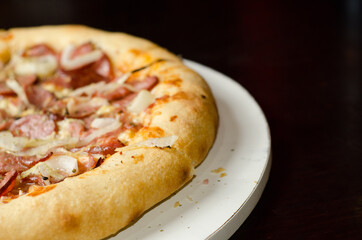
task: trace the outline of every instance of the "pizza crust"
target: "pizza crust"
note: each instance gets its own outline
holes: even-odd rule
[[[71,43],[80,44],[91,41],[102,48],[111,59],[115,71],[125,72],[133,70],[162,59],[167,60],[153,64],[148,68],[138,73],[140,77],[144,75],[157,75],[161,82],[152,90],[152,94],[159,100],[143,114],[134,117],[143,123],[144,127],[136,133],[127,136],[129,146],[111,156],[99,167],[83,174],[65,179],[64,181],[35,191],[32,195],[22,196],[6,204],[0,204],[0,239],[99,239],[117,232],[157,203],[166,198],[179,189],[193,177],[194,169],[206,156],[213,143],[216,133],[218,118],[215,103],[209,87],[200,76],[185,66],[180,59],[166,50],[146,40],[121,33],[111,33],[80,26],[47,26],[43,27],[12,29],[0,36],[1,45],[6,45],[10,54],[18,54],[23,49],[38,43],[46,43],[58,50]],[[179,138],[171,148],[143,147],[132,147],[133,144],[155,137],[161,137],[175,135]]]

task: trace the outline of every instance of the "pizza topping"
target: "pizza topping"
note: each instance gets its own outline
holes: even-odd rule
[[[97,83],[93,83],[89,85],[79,88],[70,93],[69,96],[79,96],[83,95],[92,96],[94,95],[102,97],[107,99],[108,100],[112,100],[117,99],[113,96],[119,94],[118,98],[124,97],[130,93],[130,91],[124,86],[123,85],[125,81],[129,78],[130,74],[131,73],[128,73],[124,74],[113,82],[107,83],[103,81]]]
[[[31,84],[35,83],[35,82],[37,79],[36,75],[32,74],[28,75],[20,75],[16,77],[16,79],[20,85],[24,88],[26,88],[26,87],[31,85]]]
[[[1,133],[0,131],[0,148],[5,149],[3,150],[14,152],[23,150],[26,145],[28,140],[26,138],[22,137],[14,137],[10,132],[6,131],[2,131]]]
[[[105,138],[99,138],[97,141],[94,146],[90,147],[87,151],[92,154],[97,154],[106,155],[115,153],[115,150],[124,146],[117,138],[113,137],[109,137]]]
[[[71,82],[70,83],[71,87],[75,89],[88,85],[88,84],[103,81],[109,82],[113,77],[113,73],[111,64],[109,59],[100,49],[96,49],[94,45],[90,43],[87,43],[77,47],[71,45],[65,48],[62,53],[60,58],[61,68],[63,72],[71,78]]]
[[[105,105],[108,105],[108,101],[102,98],[98,98],[96,97],[92,98],[86,97],[79,97],[77,98],[69,98],[68,102],[67,103],[67,108],[69,117],[76,118],[83,118],[90,115],[95,112],[101,107]]]
[[[24,103],[29,104],[28,98],[27,97],[23,88],[16,80],[12,79],[8,79],[6,82],[7,86],[17,94],[18,96]]]
[[[92,121],[91,126],[93,128],[102,128],[112,124],[115,120],[116,119],[110,118],[97,118]]]
[[[159,81],[157,77],[155,76],[149,76],[144,79],[145,80],[139,81],[133,81],[129,83],[135,90],[135,91],[146,90],[150,90],[155,86],[156,86]]]
[[[55,56],[51,55],[41,55],[43,56],[35,57],[31,57],[19,58],[16,63],[15,68],[15,73],[19,75],[26,75],[35,74],[40,77],[43,77],[48,76],[55,72],[58,66],[57,60]]]
[[[46,116],[39,114],[35,114],[33,115],[29,115],[13,122],[14,123],[10,126],[10,130],[14,136],[19,136],[38,139],[43,139],[47,137],[55,131],[55,124],[53,120],[51,120]]]
[[[63,51],[60,60],[63,69],[68,71],[70,70],[74,70],[82,67],[94,62],[98,60],[102,57],[103,53],[99,50],[94,50],[88,45],[82,46],[75,51],[76,49],[74,45],[68,45]]]
[[[4,179],[0,181],[0,196],[2,196],[6,194],[10,191],[11,191],[15,183],[15,181],[17,176],[17,172],[14,170],[12,170],[5,174],[5,175]]]
[[[114,154],[117,148],[121,148],[125,146],[119,139],[120,134],[126,130],[138,131],[142,126],[135,121],[135,117],[149,107],[156,100],[150,91],[160,82],[156,76],[149,76],[139,79],[130,76],[136,71],[130,71],[114,77],[111,61],[103,51],[89,42],[78,46],[68,46],[59,53],[46,44],[38,44],[28,48],[20,55],[14,55],[11,61],[4,66],[0,82],[0,193],[7,198],[13,198],[31,191],[35,186],[44,186],[56,183],[68,177],[83,173],[100,165],[109,155]],[[154,140],[144,143],[144,146],[158,147],[162,148],[172,146],[176,140],[172,138],[168,140]]]
[[[171,135],[173,136],[169,136],[160,138],[154,138],[148,139],[142,142],[136,144],[136,146],[149,147],[168,148],[172,147],[175,143],[177,141],[178,137],[174,135]]]
[[[48,55],[53,55],[55,56],[56,54],[54,50],[52,48],[45,44],[37,44],[25,50],[22,56],[25,57],[36,57]]]
[[[111,119],[113,120],[111,123],[104,127],[97,129],[93,129],[88,132],[84,134],[84,137],[82,137],[80,142],[78,145],[82,146],[87,144],[91,142],[95,139],[104,135],[108,133],[118,129],[121,127],[121,123],[115,119]]]
[[[40,175],[48,180],[48,178],[51,183],[55,183],[60,181],[67,177],[75,175],[78,173],[78,162],[76,158],[66,155],[54,155],[46,161],[37,163],[36,165],[28,170],[21,173],[21,178],[25,178],[30,175]]]
[[[134,113],[139,113],[143,111],[150,105],[154,102],[155,98],[149,91],[145,90],[141,90],[138,94],[128,106],[128,110]]]
[[[41,109],[43,109],[48,108],[56,104],[56,99],[54,95],[42,87],[38,85],[34,85],[27,87],[25,91],[27,98],[31,104],[32,104]]]
[[[80,138],[81,135],[85,130],[84,122],[80,120],[76,119],[67,119],[57,122],[58,129],[58,136],[61,138],[67,138],[71,137]]]
[[[4,96],[11,95],[15,94],[15,93],[12,89],[7,86],[6,82],[0,82],[0,95]]]
[[[47,154],[46,155],[42,157],[32,156],[16,156],[12,154],[4,152],[0,152],[0,158],[3,159],[0,163],[0,174],[8,172],[12,170],[16,170],[17,172],[21,172],[26,170],[36,164],[37,162],[44,161],[51,156],[51,153]]]

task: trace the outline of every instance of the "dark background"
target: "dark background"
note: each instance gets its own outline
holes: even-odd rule
[[[272,138],[273,160],[270,179],[259,203],[246,221],[231,239],[360,239],[362,232],[362,126],[361,46],[361,2],[357,0],[333,1],[189,1],[126,1],[24,0],[0,1],[0,27],[5,28],[36,25],[77,23],[112,31],[122,31],[149,39],[177,54],[211,67],[231,77],[244,86],[258,101],[265,113],[270,125]]]

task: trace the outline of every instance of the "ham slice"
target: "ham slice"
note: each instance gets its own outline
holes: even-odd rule
[[[17,76],[17,80],[20,85],[24,88],[25,88],[33,84],[33,82],[34,84],[37,78],[36,75],[32,74],[33,75],[21,75]]]
[[[25,88],[25,91],[28,101],[32,104],[41,109],[45,109],[50,107],[54,105],[56,101],[56,97],[50,92],[46,90],[40,86],[36,85],[32,85]]]
[[[42,157],[32,156],[16,156],[9,153],[4,152],[0,152],[0,159],[6,159],[6,161],[0,161],[0,174],[8,172],[12,170],[16,170],[18,172],[22,172],[30,168],[36,164],[36,163],[47,160],[52,154],[53,153],[49,153]]]
[[[23,57],[36,57],[48,55],[56,55],[55,51],[52,48],[45,44],[37,44],[25,50],[23,54]]]
[[[108,57],[103,53],[99,59],[95,61],[78,67],[74,69],[69,70],[63,66],[61,72],[67,75],[71,78],[70,86],[75,89],[81,87],[85,86],[89,84],[98,82],[102,81],[109,82],[113,77],[113,73],[111,63]],[[74,49],[74,50],[70,55],[70,60],[74,59],[83,55],[88,54],[95,50],[94,44],[90,43],[86,43],[81,45]]]
[[[106,155],[110,154],[110,155],[115,153],[115,149],[118,148],[125,146],[115,137],[102,137],[96,140],[95,146],[90,147],[87,151],[88,151],[92,154],[99,154]]]
[[[49,119],[47,116],[39,114],[35,114],[33,115],[29,115],[13,122],[10,127],[10,130],[14,136],[21,136],[36,139],[40,139],[45,138],[54,132],[56,128],[56,126],[53,120]]]
[[[6,173],[4,179],[0,181],[0,196],[2,196],[6,194],[10,191],[11,191],[15,183],[17,175],[17,172],[14,170],[9,171],[11,172]]]
[[[13,121],[13,119],[9,118],[9,117],[6,112],[2,109],[0,109],[0,131],[2,131],[8,129]]]
[[[140,81],[140,80],[128,82],[126,83],[130,85],[138,91],[143,90],[150,90],[155,86],[156,86],[159,81],[157,77],[155,76],[147,76],[146,78]]]
[[[10,88],[9,88],[5,82],[0,82],[0,95],[4,96],[15,95],[17,94]]]

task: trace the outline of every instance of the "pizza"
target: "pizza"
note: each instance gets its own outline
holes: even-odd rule
[[[184,65],[181,59],[155,44],[143,39],[121,33],[111,33],[82,26],[66,25],[11,29],[0,33],[0,239],[100,239],[115,233],[141,216],[144,212],[176,191],[193,178],[195,168],[205,158],[215,139],[218,121],[216,106],[211,91],[202,77]]]

